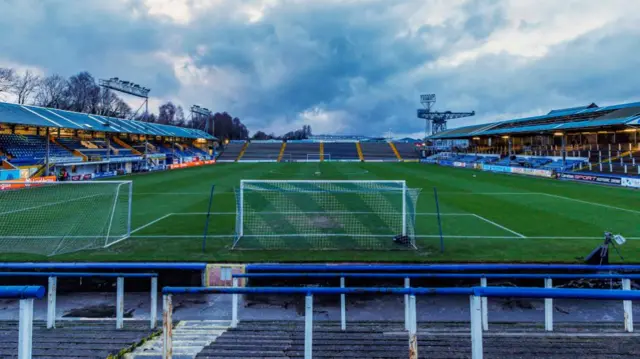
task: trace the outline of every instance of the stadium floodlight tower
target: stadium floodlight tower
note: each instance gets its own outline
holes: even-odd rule
[[[208,109],[197,105],[193,105],[190,110],[191,110],[191,118],[193,124],[193,119],[198,118],[204,117],[206,121],[205,123],[205,127],[204,131],[213,136],[214,130],[214,125],[212,116],[212,112]]]
[[[116,77],[108,79],[99,79],[99,85],[103,88],[122,93],[140,98],[144,100],[138,109],[131,115],[130,120],[134,119],[135,117],[143,106],[145,107],[143,118],[145,122],[148,116],[148,101],[150,89],[128,81],[123,81]],[[145,134],[145,155],[146,155],[148,144],[148,139]],[[107,139],[107,143],[109,146],[109,136],[105,136]]]
[[[421,104],[425,107],[422,109],[417,109],[417,117],[426,120],[425,135],[425,139],[429,136],[443,131],[447,129],[447,121],[453,119],[475,116],[475,111],[467,112],[458,112],[446,111],[442,112],[432,111],[433,106],[436,101],[436,94],[424,94],[420,96]]]

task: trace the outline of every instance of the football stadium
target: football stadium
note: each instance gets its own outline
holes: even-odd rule
[[[640,1],[406,0],[84,0],[78,1],[0,0],[0,359],[640,359],[640,337],[635,319],[640,317],[640,113],[638,61],[631,51],[640,42]]]
[[[640,297],[632,288],[639,262],[640,172],[640,103],[551,110],[547,115],[446,129],[420,140],[325,135],[299,140],[219,140],[207,131],[33,106],[0,103],[0,146],[3,168],[0,172],[0,240],[3,284],[0,293],[9,303],[4,312],[19,312],[18,325],[4,321],[0,330],[8,344],[0,349],[3,358],[310,358],[314,357],[570,358],[633,358],[639,350],[633,332],[633,300]],[[580,305],[586,299],[598,300],[596,306],[608,319],[585,324],[594,309]],[[116,286],[115,307],[102,293],[106,282]],[[461,307],[470,309],[461,315],[432,314],[433,309],[459,312]],[[84,295],[85,304],[73,304],[77,295]]]

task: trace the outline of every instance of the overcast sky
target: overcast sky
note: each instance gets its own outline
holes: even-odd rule
[[[552,109],[596,103],[602,105],[640,100],[640,0],[234,0],[0,0],[0,66],[37,70],[44,74],[58,73],[67,76],[86,70],[98,78],[118,77],[152,88],[152,106],[169,99],[188,108],[193,103],[240,117],[250,130],[282,133],[309,123],[315,133],[382,135],[391,129],[395,135],[422,134],[424,122],[416,118],[420,93],[437,93],[436,110],[476,111],[476,117],[451,123],[449,127],[545,113]]]

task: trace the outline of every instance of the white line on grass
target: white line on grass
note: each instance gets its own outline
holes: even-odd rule
[[[563,196],[556,195],[545,193],[539,192],[541,193],[536,193],[538,194],[545,195],[550,197],[562,199],[576,202],[586,204],[602,207],[612,209],[628,212],[638,214],[640,214],[640,211],[633,210],[619,207],[612,206],[604,204],[586,201],[572,198]]]
[[[132,234],[143,229],[152,225],[172,215],[173,215],[173,213],[169,213],[146,224],[131,231],[131,235]]]
[[[260,212],[252,212],[258,214],[328,214],[326,213],[335,214],[399,214],[399,212],[347,212],[349,211],[341,212],[326,212],[322,211],[316,212],[293,212],[262,211]],[[205,215],[209,214],[214,215],[235,215],[237,212],[209,212],[211,213],[203,212],[184,212],[182,213],[174,213],[171,215]],[[475,216],[474,214],[468,213],[440,213],[441,216]],[[438,215],[438,213],[419,212],[415,215],[433,216]]]
[[[445,238],[466,239],[519,239],[522,237],[508,236],[466,236],[448,235],[444,235],[441,237]],[[415,238],[440,238],[440,236],[438,235],[415,235]]]
[[[472,214],[476,217],[486,222],[504,230],[514,234],[521,238],[527,238],[527,237],[519,233],[508,228],[490,220],[476,214]]]
[[[157,192],[135,192],[132,194],[137,195],[157,195],[155,196],[162,195],[196,195],[209,196],[211,192]],[[218,193],[214,193],[214,195],[219,195],[224,193],[226,192],[222,192]]]
[[[438,194],[464,195],[534,195],[538,193],[532,192],[453,192],[439,191]]]
[[[134,235],[130,237],[133,238],[203,238],[203,235]],[[233,235],[230,234],[226,235],[207,235],[207,238],[232,238],[235,236]]]

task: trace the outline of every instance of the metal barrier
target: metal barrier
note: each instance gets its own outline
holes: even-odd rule
[[[47,329],[55,328],[56,308],[57,278],[82,278],[91,277],[116,278],[116,329],[122,329],[124,321],[124,278],[151,278],[150,302],[150,326],[153,330],[157,325],[157,297],[158,289],[157,274],[153,273],[97,273],[75,272],[0,272],[0,277],[48,277],[47,304]]]
[[[19,327],[18,350],[18,359],[31,359],[32,355],[32,343],[33,321],[33,298],[43,298],[46,289],[42,286],[0,286],[0,298],[15,299],[19,299]]]
[[[264,287],[242,288],[216,287],[164,287],[163,292],[163,359],[172,359],[172,331],[173,327],[172,314],[173,310],[172,301],[172,294],[273,294],[277,295],[290,294],[305,294],[305,318],[304,353],[305,359],[312,359],[313,331],[313,295],[362,294],[386,294],[409,295],[409,359],[418,359],[416,308],[416,295],[469,295],[471,311],[470,319],[471,325],[472,359],[483,359],[481,299],[485,297],[563,298],[611,300],[624,300],[628,301],[640,299],[640,291],[620,290],[574,289],[518,288],[507,288],[503,287],[487,288],[480,287],[466,288],[344,288]]]
[[[382,264],[340,264],[336,265],[332,264],[249,264],[245,266],[246,271],[254,271],[305,272],[354,272],[352,271],[368,272],[429,271],[434,272],[439,271],[443,272],[450,271],[517,271],[528,270],[550,271],[559,270],[574,271],[578,270],[589,271],[640,271],[640,265],[601,265],[603,266],[589,265],[537,264],[392,264],[386,265]]]
[[[622,280],[622,290],[631,290],[631,279],[640,280],[640,274],[532,274],[516,273],[512,274],[496,273],[244,273],[233,275],[233,287],[238,287],[237,278],[340,278],[340,287],[345,289],[345,278],[371,278],[404,279],[404,288],[410,288],[410,282],[412,278],[480,279],[480,287],[488,287],[487,279],[544,279],[544,287],[548,289],[553,288],[553,279],[575,279]],[[627,332],[633,332],[633,314],[631,301],[623,301],[624,315],[624,327]],[[545,298],[545,331],[553,331],[553,298]],[[484,331],[488,330],[488,300],[484,296],[481,301],[482,327]],[[232,315],[231,326],[236,328],[238,321],[238,295],[234,294],[232,300]],[[340,302],[341,306],[341,329],[346,331],[346,303],[345,294],[341,294]],[[410,322],[409,295],[404,295],[405,311],[405,329],[409,330]]]
[[[164,263],[160,262],[103,262],[99,263],[93,262],[76,262],[74,263],[62,262],[0,262],[0,269],[3,270],[90,270],[206,270],[207,263],[173,262],[168,262]]]

